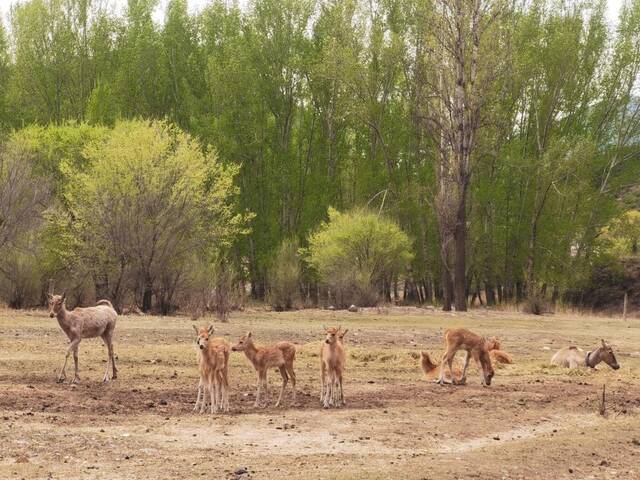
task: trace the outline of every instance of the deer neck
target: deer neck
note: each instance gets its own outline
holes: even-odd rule
[[[61,309],[57,312],[56,317],[58,321],[61,326],[67,325],[71,322],[69,322],[68,313],[69,313],[66,309],[65,305],[63,304]]]
[[[256,361],[256,357],[258,350],[256,346],[251,342],[251,343],[246,344],[245,349],[244,347],[244,352],[246,356],[252,363],[255,367]]]
[[[601,350],[599,347],[598,349],[592,352],[591,351],[587,352],[586,356],[585,357],[585,364],[586,366],[591,368],[595,368],[595,366],[601,362],[600,356]]]

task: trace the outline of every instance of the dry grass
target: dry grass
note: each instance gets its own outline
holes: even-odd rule
[[[197,370],[191,322],[188,318],[123,317],[118,320],[115,345],[120,379],[104,387],[100,382],[107,352],[98,339],[80,343],[81,386],[53,383],[64,354],[65,340],[56,323],[43,312],[0,311],[0,433],[0,479],[9,478],[269,478],[285,475],[295,478],[516,478],[640,478],[640,384],[640,330],[638,321],[567,315],[537,317],[511,312],[476,311],[460,315],[417,309],[368,309],[360,313],[309,311],[272,314],[258,310],[233,315],[229,324],[216,324],[218,332],[233,341],[250,329],[259,345],[286,338],[299,346],[295,366],[301,393],[297,407],[290,407],[290,395],[285,396],[285,409],[254,409],[255,373],[243,354],[231,354],[231,415],[193,415]],[[425,380],[419,366],[419,351],[425,349],[440,358],[443,329],[462,325],[483,334],[500,336],[503,349],[514,357],[515,365],[499,365],[491,388],[482,388],[474,366],[466,387],[438,386]],[[319,407],[319,353],[323,324],[349,327],[345,409],[325,411]],[[547,365],[553,350],[572,343],[591,350],[602,337],[613,343],[622,367],[618,372],[602,367],[597,371],[569,371]],[[597,415],[602,384],[607,383],[607,418]],[[275,402],[280,375],[270,371],[270,405]],[[236,475],[234,471],[246,467],[249,474]]]

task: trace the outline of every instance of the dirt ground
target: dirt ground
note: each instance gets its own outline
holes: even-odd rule
[[[640,321],[566,315],[535,317],[513,312],[474,311],[467,314],[451,314],[425,309],[403,308],[361,311],[357,313],[312,311],[277,313],[256,311],[234,314],[228,324],[215,323],[218,332],[232,341],[250,329],[259,345],[286,338],[297,344],[298,403],[291,407],[289,391],[283,408],[254,409],[255,373],[242,353],[231,354],[231,414],[193,414],[197,378],[196,353],[190,319],[177,317],[119,317],[115,345],[120,378],[107,385],[101,384],[107,351],[99,339],[83,340],[80,346],[80,385],[54,383],[64,357],[66,337],[45,311],[26,312],[0,311],[0,479],[155,479],[200,478],[421,479],[640,479]],[[440,386],[425,380],[418,365],[421,348],[441,356],[444,328],[462,325],[485,335],[497,335],[517,363],[497,369],[491,388],[481,387],[478,372],[473,368],[466,386]],[[346,409],[324,411],[319,404],[319,350],[323,324],[347,327],[348,358],[345,385]],[[547,365],[554,350],[569,344],[595,349],[601,337],[611,342],[622,367],[616,372],[603,365],[596,371],[569,371]],[[270,405],[274,404],[279,386],[279,375],[270,371]],[[606,416],[599,414],[602,385],[606,384]]]

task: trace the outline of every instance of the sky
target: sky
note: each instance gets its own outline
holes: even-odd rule
[[[618,13],[624,0],[607,0],[607,15],[608,21],[613,25],[616,21]],[[22,0],[0,0],[0,14],[3,20],[7,23],[7,15],[11,4],[21,1]],[[157,8],[154,17],[155,22],[161,23],[164,19],[164,11],[169,0],[159,0]],[[189,11],[193,13],[198,12],[207,4],[212,0],[188,0]],[[116,9],[120,11],[124,10],[128,0],[106,0],[111,4],[115,5]],[[246,0],[239,0],[240,4],[246,3]]]

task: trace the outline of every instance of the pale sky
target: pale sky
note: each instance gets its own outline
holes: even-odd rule
[[[618,13],[624,0],[607,0],[607,18],[612,25],[616,22]],[[0,0],[0,14],[6,25],[7,17],[10,5],[23,0]],[[189,11],[193,13],[198,12],[212,0],[188,0]],[[154,16],[154,20],[159,23],[163,22],[164,18],[164,11],[169,0],[159,0],[157,9]],[[127,0],[101,0],[115,7],[117,11],[123,11],[127,3]],[[239,4],[245,4],[248,0],[239,0]]]

